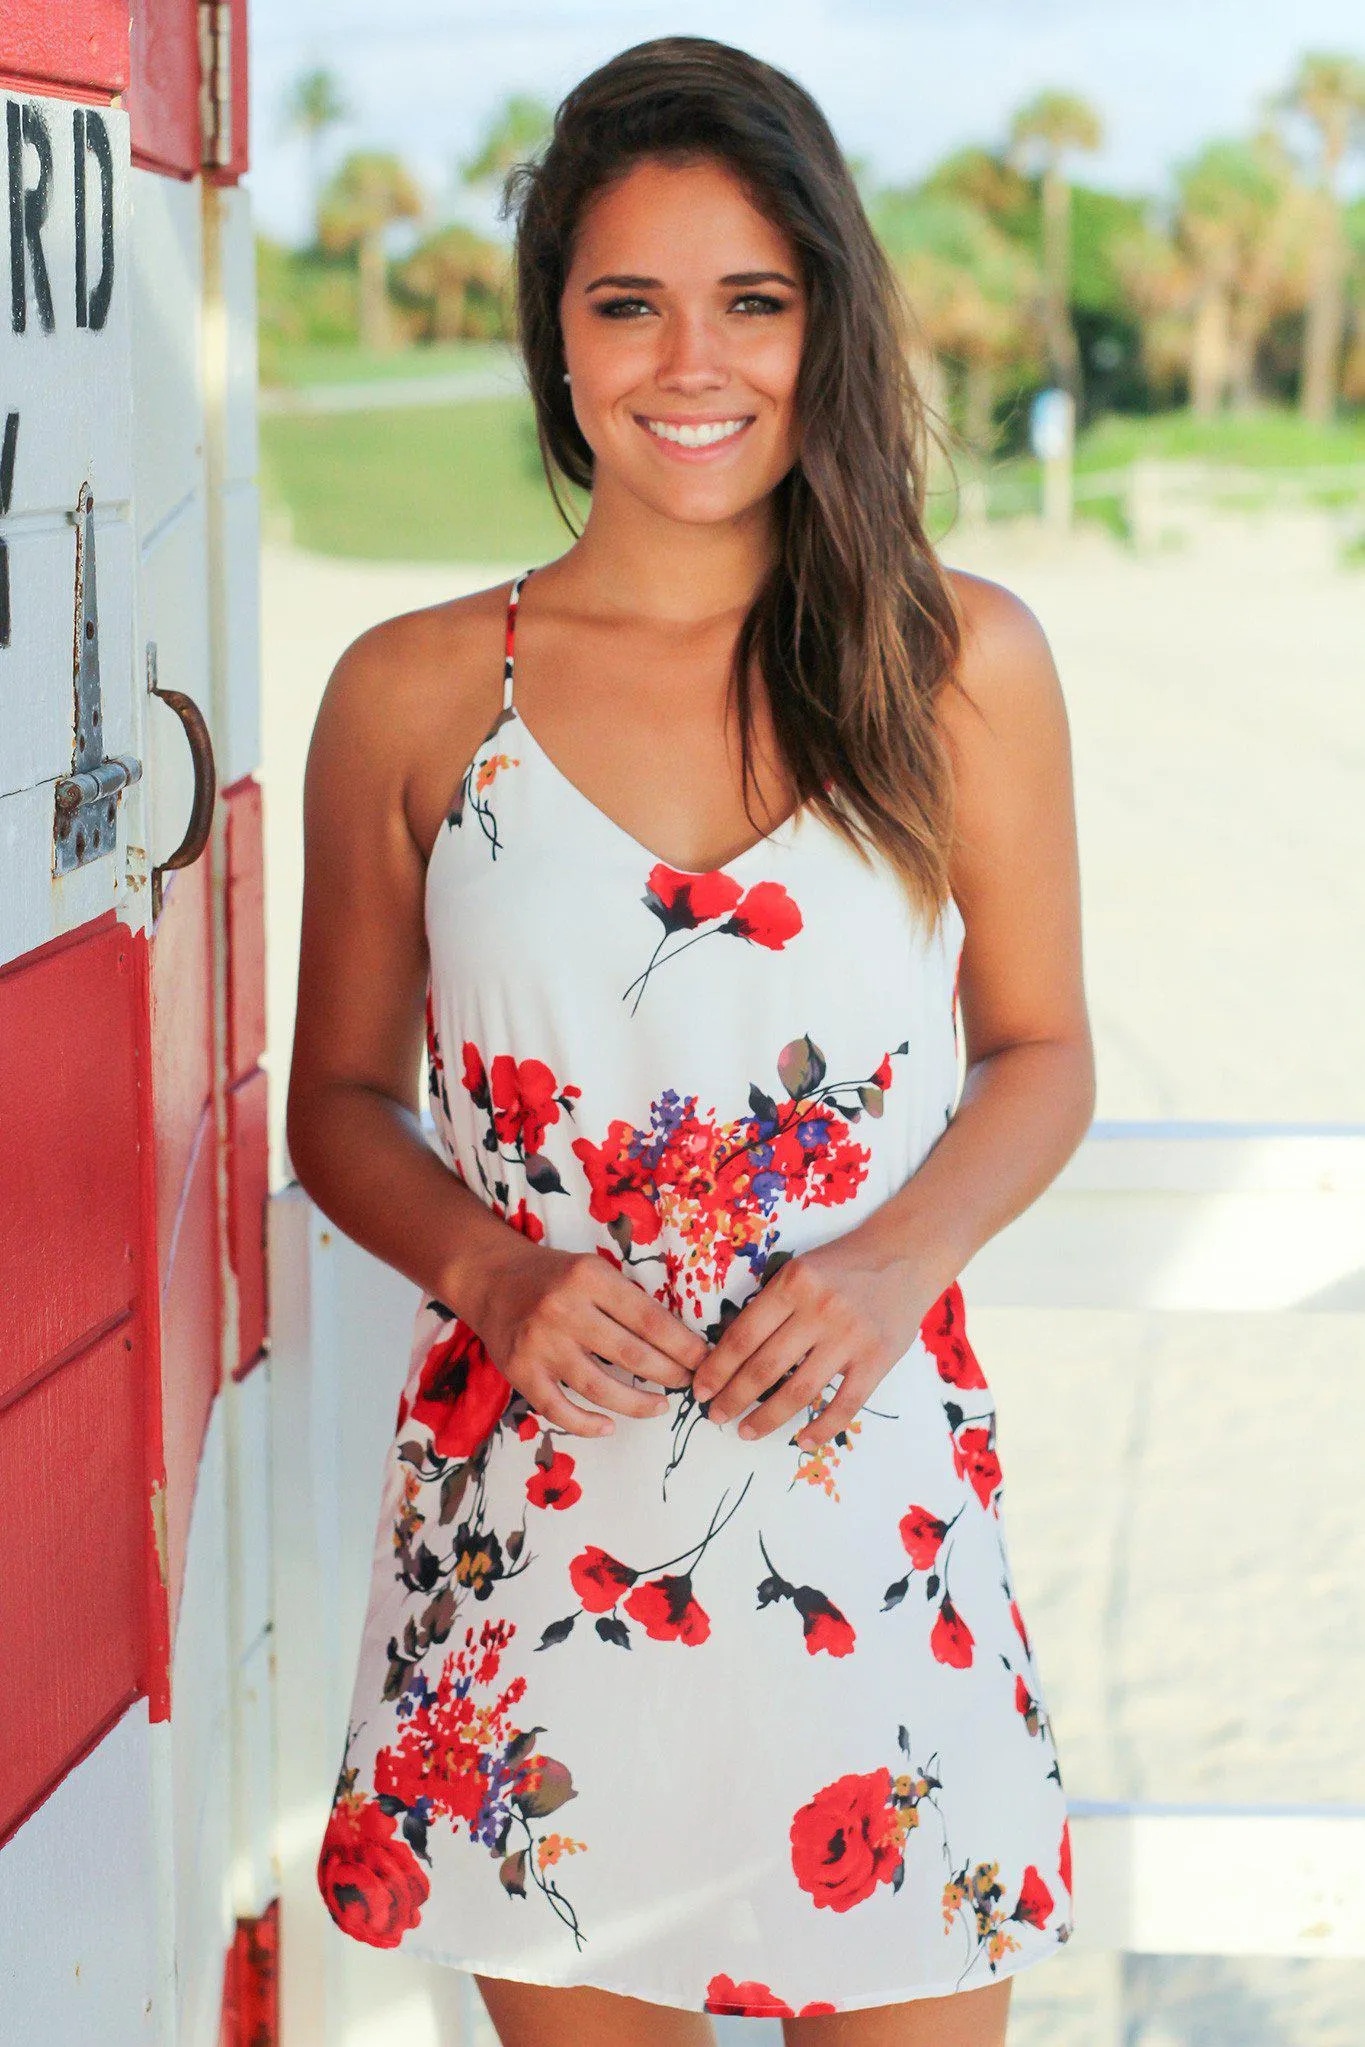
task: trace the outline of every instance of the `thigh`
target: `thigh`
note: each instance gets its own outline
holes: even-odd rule
[[[1004,2047],[1012,1981],[1007,1979],[947,1996],[924,1998],[847,2013],[783,2021],[785,2047]]]
[[[502,2047],[588,2047],[714,2047],[714,2032],[706,2015],[586,1987],[555,1988],[478,1975],[475,1980]]]

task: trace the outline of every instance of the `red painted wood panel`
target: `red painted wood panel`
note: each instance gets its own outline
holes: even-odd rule
[[[154,1080],[158,1267],[161,1288],[167,1284],[181,1206],[194,1155],[205,1138],[204,1123],[212,1114],[213,1004],[213,915],[212,878],[207,857],[188,868],[170,872],[151,942],[151,1043]]]
[[[131,45],[131,78],[128,98],[133,160],[138,165],[185,178],[198,174],[201,152],[199,98],[200,59],[197,0],[134,0]]]
[[[132,934],[110,914],[0,970],[0,1126],[4,1156],[0,1180],[0,1299],[5,1305],[6,1340],[0,1347],[0,1400],[12,1394],[128,1310],[137,1295],[141,1238],[138,1168],[137,1057],[139,1000]]]
[[[206,1116],[181,1206],[177,1236],[168,1281],[161,1297],[161,1398],[166,1488],[167,1584],[170,1636],[174,1640],[189,1528],[202,1444],[221,1379],[222,1296],[219,1258],[218,1207],[212,1118]]]
[[[268,1323],[268,1293],[266,1253],[268,1182],[268,1125],[267,1072],[260,1068],[227,1092],[229,1215],[229,1253],[239,1290],[239,1335],[237,1375],[260,1355],[265,1343]]]
[[[266,975],[263,795],[261,784],[247,775],[222,793],[226,808],[227,1042],[228,1084],[243,1080],[264,1056],[266,1047]]]
[[[8,1835],[143,1689],[146,1658],[143,1359],[137,1322],[131,1317],[0,1410],[0,1720],[0,1840]]]
[[[234,1939],[225,1962],[219,2047],[277,2047],[279,2037],[278,1969],[279,1951],[279,1900],[275,1898],[258,1918],[237,1920]]]
[[[127,89],[129,75],[129,0],[6,0],[0,15],[0,84],[17,85],[33,93],[105,100]]]

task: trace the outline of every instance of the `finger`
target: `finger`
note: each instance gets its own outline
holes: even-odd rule
[[[659,1375],[661,1384],[690,1384],[691,1374],[709,1353],[710,1345],[698,1331],[692,1330],[635,1282],[600,1260],[609,1287],[602,1304],[607,1314],[680,1369],[685,1377]]]
[[[580,1334],[584,1349],[607,1359],[638,1377],[675,1388],[692,1385],[692,1373],[673,1357],[663,1353],[642,1334],[627,1326],[609,1309],[589,1303]]]
[[[585,1355],[580,1370],[571,1382],[574,1391],[614,1411],[627,1416],[642,1418],[652,1417],[666,1411],[668,1403],[662,1394],[627,1387],[603,1370]]]
[[[843,1371],[842,1382],[837,1392],[797,1434],[796,1440],[799,1448],[811,1449],[833,1440],[857,1415],[869,1389],[866,1372],[861,1372],[853,1365]]]
[[[577,1436],[600,1436],[614,1433],[614,1424],[609,1417],[591,1413],[570,1399],[556,1382],[547,1379],[543,1387],[538,1390],[534,1405],[537,1412],[556,1427]]]
[[[791,1300],[764,1289],[746,1302],[711,1349],[710,1357],[693,1378],[693,1395],[699,1402],[711,1399],[756,1357],[759,1347],[783,1327],[792,1317]]]
[[[794,1316],[784,1321],[771,1337],[762,1343],[710,1401],[708,1419],[723,1424],[743,1412],[746,1407],[769,1392],[785,1374],[801,1366],[817,1339],[817,1335]]]
[[[795,1416],[817,1401],[837,1366],[822,1361],[817,1348],[787,1379],[778,1382],[741,1421],[737,1433],[744,1441],[757,1440],[787,1427]]]

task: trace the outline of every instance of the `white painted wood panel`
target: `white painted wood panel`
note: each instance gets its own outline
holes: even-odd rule
[[[234,1931],[231,1709],[233,1674],[229,1648],[226,1471],[224,1401],[214,1402],[199,1461],[172,1662],[171,1777],[173,1803],[174,1931],[177,1982],[175,2047],[218,2047],[223,1962]]]
[[[1097,1126],[1041,1200],[987,1245],[965,1268],[961,1280],[969,1305],[1245,1311],[1365,1309],[1365,1133],[1352,1130],[1233,1134],[1221,1126],[1208,1132]]]
[[[259,548],[260,532],[258,493],[253,482],[236,482],[220,492],[218,530],[220,549],[214,571],[223,578],[221,667],[214,727],[215,746],[221,783],[227,786],[261,765]]]
[[[161,1973],[158,1942],[159,1861],[154,1837],[153,1740],[144,1699],[129,1708],[101,1743],[68,1774],[0,1852],[0,2041],[7,2047],[29,2047],[29,2043],[99,2043],[99,2047],[158,2047],[169,2038],[169,1987]]]
[[[46,215],[37,234],[53,313],[50,330],[42,317],[31,249],[25,251],[24,332],[13,331],[8,265],[5,283],[5,317],[0,322],[0,421],[12,410],[19,414],[9,518],[74,509],[81,482],[90,482],[98,503],[125,502],[132,496],[132,427],[130,339],[129,120],[118,108],[82,109],[65,100],[0,93],[0,123],[7,122],[11,105],[43,128],[52,157]],[[85,160],[86,325],[77,324],[76,135],[86,124],[107,134],[112,189],[106,194],[97,157],[86,142]],[[96,302],[97,327],[90,324],[92,290],[99,287],[106,230],[110,269],[107,308]],[[24,142],[25,190],[39,187],[40,160],[33,142]]]
[[[132,304],[134,476],[139,541],[144,544],[179,506],[203,489],[202,310],[203,254],[200,186],[197,181],[182,181],[135,169],[132,176]]]

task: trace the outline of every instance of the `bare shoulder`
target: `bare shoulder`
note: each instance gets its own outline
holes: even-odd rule
[[[955,888],[980,900],[987,872],[1023,876],[1048,848],[1059,870],[1071,860],[1074,819],[1070,732],[1061,683],[1048,638],[1039,619],[1023,599],[999,582],[956,569],[948,571],[963,616],[962,651],[954,681],[940,693],[936,709],[952,761],[956,818]]]
[[[337,659],[319,706],[308,757],[308,780],[330,786],[344,778],[357,806],[381,804],[401,816],[423,856],[428,853],[449,796],[495,714],[501,689],[501,632],[508,586],[504,582],[380,621],[359,635]]]
[[[1023,598],[998,581],[956,568],[946,569],[963,621],[961,657],[954,686],[943,691],[938,710],[954,744],[980,744],[992,732],[1002,741],[1038,725],[1053,727],[1065,720],[1062,689],[1050,643],[1040,620]]]

